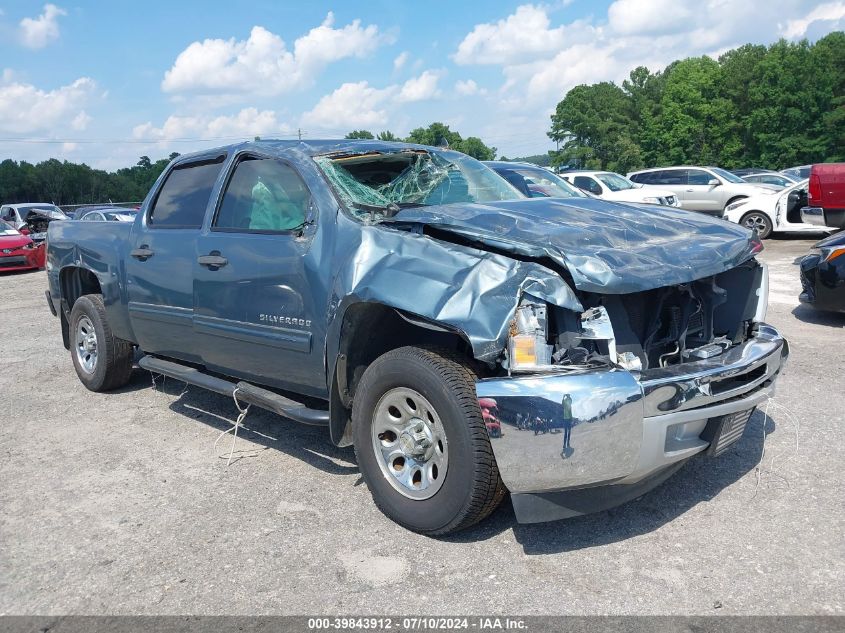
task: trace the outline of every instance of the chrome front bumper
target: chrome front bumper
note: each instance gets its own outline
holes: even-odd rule
[[[641,372],[612,370],[521,376],[480,380],[476,386],[479,399],[495,400],[494,414],[501,424],[502,436],[490,439],[503,481],[514,496],[523,493],[540,493],[600,486],[625,486],[648,480],[660,482],[659,473],[708,448],[709,442],[699,437],[711,418],[751,409],[773,394],[774,381],[788,355],[788,342],[770,325],[758,324],[754,337],[715,358]],[[571,416],[564,416],[562,400],[569,395]]]

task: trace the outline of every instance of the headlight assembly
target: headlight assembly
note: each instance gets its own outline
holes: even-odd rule
[[[547,366],[551,364],[552,346],[547,344],[547,309],[545,305],[530,303],[523,303],[518,307],[513,321],[511,325],[508,346],[509,370],[517,370],[536,369],[542,366]]]

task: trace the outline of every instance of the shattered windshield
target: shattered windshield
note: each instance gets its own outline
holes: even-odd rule
[[[315,160],[346,204],[353,209],[381,213],[388,217],[405,206],[422,206],[470,202],[487,202],[522,199],[522,195],[508,183],[476,160],[458,152],[446,150],[425,150],[409,149],[392,152],[379,152],[316,157]]]

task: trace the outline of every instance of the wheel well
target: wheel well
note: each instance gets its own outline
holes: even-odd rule
[[[86,269],[78,267],[69,267],[62,270],[60,274],[60,280],[61,296],[66,305],[68,311],[71,309],[77,299],[86,294],[102,294],[100,282],[92,272]]]
[[[745,195],[737,195],[739,196],[735,196],[730,199],[725,203],[725,207],[739,200],[745,199],[749,196]]]
[[[347,427],[356,388],[367,367],[378,357],[391,350],[405,346],[436,346],[453,350],[467,358],[472,359],[471,347],[467,339],[460,333],[417,316],[401,313],[392,307],[375,303],[359,303],[349,307],[344,314],[340,332],[340,342],[335,370],[331,383],[331,438],[337,444],[343,446],[351,442],[351,429]]]

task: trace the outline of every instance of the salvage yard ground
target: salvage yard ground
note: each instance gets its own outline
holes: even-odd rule
[[[235,418],[232,400],[169,381],[153,390],[149,374],[138,370],[129,386],[113,394],[90,394],[78,381],[44,298],[45,272],[0,275],[0,413],[0,614],[467,614],[845,614],[845,315],[820,315],[798,304],[797,260],[815,240],[779,238],[767,241],[762,258],[771,268],[770,320],[790,341],[792,353],[773,405],[755,414],[742,441],[717,461],[695,460],[654,492],[612,511],[568,521],[530,526],[518,526],[507,503],[484,524],[449,539],[435,540],[407,532],[378,513],[359,475],[352,449],[334,449],[322,430],[294,425],[259,410],[251,411],[237,446],[244,458],[229,465],[214,455],[214,440]]]

